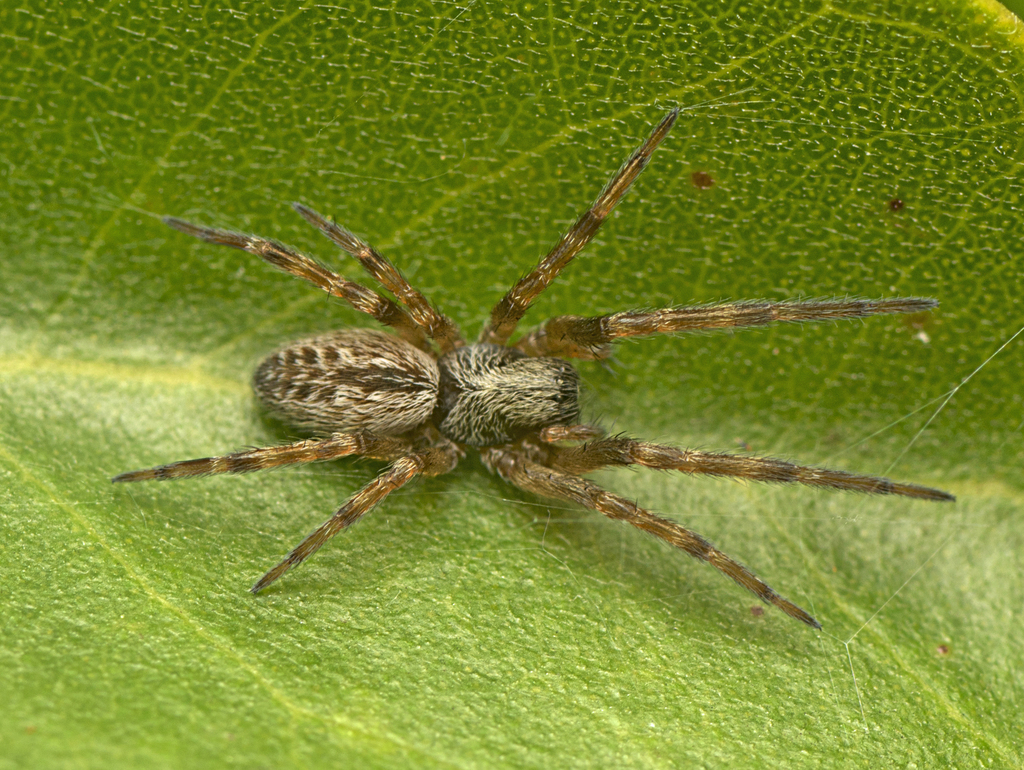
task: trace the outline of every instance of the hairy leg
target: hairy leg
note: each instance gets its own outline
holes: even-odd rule
[[[673,110],[658,125],[646,140],[623,165],[604,189],[591,207],[580,217],[549,254],[542,259],[534,269],[517,283],[492,310],[490,321],[481,334],[480,342],[505,344],[515,329],[518,323],[537,296],[546,288],[593,237],[604,220],[647,165],[653,153],[668,134],[678,115],[679,110]]]
[[[570,474],[582,474],[607,466],[639,465],[660,470],[677,470],[685,473],[740,478],[773,483],[797,483],[811,486],[876,494],[890,494],[935,501],[952,501],[956,498],[947,492],[918,485],[898,482],[883,478],[849,473],[842,471],[797,465],[778,459],[714,453],[663,446],[622,437],[598,438],[580,446],[553,447],[548,450],[548,461],[555,468]]]
[[[412,287],[394,265],[375,249],[346,229],[326,219],[315,211],[299,203],[292,203],[295,210],[308,222],[318,229],[344,251],[356,258],[370,275],[408,307],[413,320],[426,330],[431,339],[436,340],[443,354],[464,344],[458,329],[453,321],[430,305],[426,298],[418,291]]]
[[[571,425],[569,426],[549,426],[541,430],[539,434],[541,441],[549,443],[568,441],[585,441],[598,438],[604,435],[604,431],[595,426],[583,425]]]
[[[770,302],[754,301],[641,311],[629,311],[598,317],[563,316],[552,318],[517,341],[514,346],[530,356],[550,356],[595,360],[607,358],[611,353],[611,343],[622,338],[667,333],[700,331],[716,329],[765,326],[777,322],[819,322],[866,317],[874,315],[911,313],[929,310],[937,306],[937,301],[928,298],[908,297],[872,300],[856,299]]]
[[[379,436],[363,431],[351,434],[338,434],[323,440],[305,440],[286,445],[249,450],[216,457],[187,460],[143,470],[122,473],[111,480],[115,483],[154,480],[166,480],[229,473],[240,474],[295,464],[326,461],[352,455],[390,461],[408,455],[412,450],[412,444],[405,439]]]
[[[764,602],[774,605],[788,615],[814,628],[821,628],[820,624],[807,612],[780,596],[769,586],[748,569],[714,547],[700,535],[673,522],[653,514],[622,497],[606,491],[588,480],[531,462],[519,453],[499,448],[482,450],[484,461],[507,481],[524,490],[546,497],[570,501],[599,512],[613,519],[624,521],[667,542],[696,558],[706,562],[754,594]]]
[[[263,576],[250,590],[254,594],[265,588],[286,572],[314,554],[317,550],[342,529],[351,525],[385,499],[389,494],[405,485],[418,475],[435,476],[450,472],[456,466],[461,455],[461,450],[451,442],[402,457],[354,495],[329,519],[291,551],[286,558]]]
[[[311,283],[333,296],[344,300],[357,310],[371,316],[379,322],[395,329],[403,339],[426,351],[430,351],[423,329],[396,303],[359,284],[349,281],[324,267],[314,260],[275,241],[224,230],[195,225],[173,217],[164,217],[164,223],[181,232],[211,243],[224,245],[246,251],[261,258],[274,267]]]

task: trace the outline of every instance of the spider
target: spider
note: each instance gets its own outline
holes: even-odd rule
[[[257,397],[270,411],[317,438],[124,473],[113,478],[115,483],[247,472],[356,455],[391,463],[249,589],[257,594],[417,476],[437,476],[451,472],[470,447],[478,451],[487,469],[524,491],[581,505],[632,525],[709,564],[769,604],[812,627],[820,628],[818,621],[694,531],[653,513],[581,476],[602,467],[637,465],[655,469],[945,501],[955,500],[951,494],[926,487],[830,469],[801,466],[777,459],[716,453],[658,445],[622,436],[606,436],[598,427],[579,423],[579,374],[566,359],[598,360],[607,358],[616,339],[657,334],[918,312],[937,306],[936,300],[917,297],[767,302],[753,301],[621,312],[597,317],[557,316],[511,343],[512,334],[532,303],[586,245],[645,167],[678,118],[679,109],[670,112],[616,173],[592,205],[561,238],[557,245],[496,304],[478,341],[467,345],[453,321],[434,308],[383,255],[353,234],[300,203],[292,204],[299,214],[363,266],[401,304],[334,273],[312,259],[275,241],[165,218],[166,225],[205,241],[244,250],[346,302],[398,333],[359,329],[341,330],[298,341],[269,356],[258,366],[252,383]]]

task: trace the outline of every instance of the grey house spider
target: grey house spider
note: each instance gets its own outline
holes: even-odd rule
[[[695,532],[652,513],[580,476],[603,467],[637,465],[649,468],[946,501],[955,497],[942,491],[876,477],[797,465],[777,459],[723,454],[661,446],[621,436],[607,437],[596,427],[579,423],[579,376],[567,359],[597,360],[610,356],[612,342],[625,337],[792,322],[822,321],[928,310],[938,303],[927,298],[856,299],[770,302],[754,301],[615,313],[599,317],[557,316],[512,343],[508,342],[530,305],[586,245],[665,139],[679,114],[674,109],[657,126],[548,255],[497,303],[477,343],[466,344],[454,322],[431,306],[388,260],[358,237],[299,203],[293,204],[299,214],[360,263],[400,304],[334,273],[309,258],[277,242],[166,218],[168,226],[206,241],[248,251],[281,270],[304,279],[396,331],[398,337],[373,330],[342,330],[293,343],[265,359],[254,374],[254,390],[264,405],[290,423],[309,430],[317,438],[209,458],[190,460],[117,475],[113,482],[172,479],[224,473],[240,473],[356,455],[392,463],[250,588],[257,594],[418,475],[436,476],[451,472],[470,446],[479,452],[485,465],[507,482],[542,497],[570,501],[641,529],[709,564],[768,603],[815,629],[821,626],[809,613],[782,597],[757,576]]]

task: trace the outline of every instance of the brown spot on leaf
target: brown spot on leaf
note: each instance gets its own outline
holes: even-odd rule
[[[764,608],[759,605],[754,605],[750,607],[751,614],[755,617],[761,617],[764,613]]]
[[[892,212],[898,212],[904,208],[904,203],[901,199],[897,198],[893,198],[887,202],[887,208]]]
[[[937,652],[940,656],[944,656],[949,654],[950,650],[948,646],[943,644],[937,647]]]
[[[714,186],[715,182],[712,176],[707,171],[694,171],[691,175],[692,184],[699,189],[706,190]]]
[[[901,317],[900,321],[904,328],[918,332],[934,325],[934,310],[908,314]]]

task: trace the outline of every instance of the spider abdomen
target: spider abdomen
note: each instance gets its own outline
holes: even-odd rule
[[[263,405],[289,423],[319,432],[330,433],[364,430],[383,435],[400,435],[428,421],[437,404],[439,377],[438,365],[430,356],[406,342],[386,333],[370,330],[343,330],[296,342],[266,358],[255,371],[253,388]]]
[[[443,435],[457,443],[480,447],[505,444],[542,427],[575,423],[579,415],[579,375],[570,364],[558,358],[528,357],[516,349],[493,344],[478,343],[458,348],[443,356],[438,362],[440,373],[438,401],[432,419]]]

